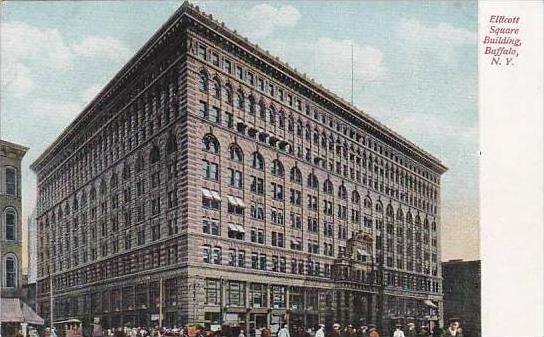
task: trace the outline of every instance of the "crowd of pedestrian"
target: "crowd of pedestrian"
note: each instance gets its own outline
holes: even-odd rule
[[[327,328],[324,324],[319,324],[313,328],[305,329],[299,326],[289,327],[286,323],[274,335],[268,326],[259,329],[260,337],[304,337],[413,337],[417,336],[438,337],[463,337],[463,331],[460,325],[459,319],[454,318],[449,320],[449,326],[443,329],[436,326],[433,329],[426,325],[417,326],[413,323],[401,324],[397,324],[393,332],[385,334],[379,330],[374,323],[364,324],[358,327],[351,325],[340,326],[337,322]],[[83,333],[82,337],[202,337],[250,337],[244,329],[229,327],[213,330],[202,327],[162,328],[149,328],[141,327],[131,328],[127,327],[114,329],[96,329],[96,325],[91,330]],[[56,333],[46,331],[46,336],[57,337]]]

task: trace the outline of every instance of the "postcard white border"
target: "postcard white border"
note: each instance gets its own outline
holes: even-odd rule
[[[479,3],[479,103],[481,136],[481,234],[482,284],[482,336],[543,336],[543,286],[543,132],[543,80],[542,25],[543,1],[484,1]],[[482,37],[488,32],[490,15],[519,16],[520,37],[523,44],[514,66],[492,66],[488,57],[483,55]]]

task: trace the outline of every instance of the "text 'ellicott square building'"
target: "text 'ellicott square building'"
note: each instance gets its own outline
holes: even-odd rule
[[[440,161],[418,147],[197,9],[186,3],[166,22],[32,166],[38,177],[38,309],[43,318],[50,318],[50,283],[53,288],[53,320],[75,317],[91,322],[97,317],[105,327],[149,325],[159,318],[165,327],[194,322],[258,328],[269,324],[274,332],[282,322],[302,326],[335,321],[347,323],[439,320],[442,301],[440,257],[440,177],[447,169]]]

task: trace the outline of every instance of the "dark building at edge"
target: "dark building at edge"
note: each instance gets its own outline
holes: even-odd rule
[[[444,317],[445,321],[451,318],[460,318],[465,336],[481,337],[481,261],[450,260],[442,263],[443,288],[444,298]]]

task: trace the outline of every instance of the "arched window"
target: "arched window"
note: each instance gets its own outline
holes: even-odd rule
[[[360,201],[360,196],[358,192],[357,191],[353,191],[352,194],[352,203],[358,204]]]
[[[236,100],[236,107],[241,110],[244,110],[245,105],[244,100],[244,95],[242,91],[240,90],[237,91]]]
[[[223,93],[223,98],[227,103],[232,104],[232,89],[231,85],[227,83],[225,86],[225,89]]]
[[[403,213],[401,208],[399,207],[397,211],[397,215],[396,216],[397,220],[402,221],[403,221],[404,217]]]
[[[425,218],[424,223],[424,229],[425,231],[429,231],[430,227],[429,226],[429,222],[427,218]]]
[[[5,226],[5,238],[6,240],[15,241],[17,238],[17,214],[14,208],[6,208],[4,216],[5,222],[4,220]]]
[[[212,93],[213,97],[217,98],[218,100],[221,96],[221,85],[219,79],[215,78],[213,82],[213,91]]]
[[[412,215],[410,211],[408,211],[406,218],[408,223],[411,224],[413,223],[413,220]]]
[[[257,152],[254,152],[253,154],[253,158],[252,167],[259,170],[264,170],[264,160],[261,154]]]
[[[302,137],[303,135],[303,125],[302,121],[298,120],[296,126],[296,134],[298,137]]]
[[[364,201],[364,207],[367,209],[371,210],[372,208],[372,201],[370,197],[366,197]]]
[[[229,152],[230,160],[240,163],[243,161],[243,153],[239,146],[235,144],[231,144],[231,145],[229,148]]]
[[[96,199],[96,190],[94,186],[93,186],[90,191],[90,197],[91,201],[97,200]]]
[[[16,168],[12,167],[7,167],[6,166],[5,171],[6,192],[6,193],[10,195],[16,195],[17,193],[17,172]]]
[[[338,189],[338,197],[341,199],[346,199],[347,197],[347,191],[344,185],[340,185]]]
[[[8,254],[4,259],[5,281],[4,280],[5,287],[10,288],[16,288],[17,286],[17,261],[16,256],[12,254]]]
[[[324,181],[323,190],[324,193],[332,194],[333,192],[333,186],[332,182],[328,179]]]
[[[292,168],[290,172],[290,180],[293,182],[300,184],[302,184],[302,175],[299,169],[296,166]]]
[[[158,162],[160,159],[160,151],[158,147],[159,146],[154,145],[151,150],[150,153],[149,158],[150,164],[152,164]]]
[[[99,191],[101,195],[104,195],[106,192],[106,184],[104,180],[105,179],[102,179],[99,186]]]
[[[284,113],[283,111],[279,111],[278,114],[278,124],[279,128],[283,129],[285,126],[285,120]]]
[[[311,173],[308,175],[307,182],[308,187],[315,189],[318,188],[319,183],[317,177],[312,173]]]
[[[166,150],[167,154],[171,154],[177,151],[177,145],[175,136],[171,133],[168,136],[166,146]]]
[[[250,95],[248,99],[249,111],[250,114],[254,115],[256,112],[256,106],[254,97]]]
[[[415,220],[416,227],[417,226],[421,225],[421,219],[419,215],[420,214],[416,215]]]
[[[116,188],[118,185],[118,177],[116,173],[113,173],[110,181],[110,188]]]
[[[375,209],[378,213],[382,213],[383,211],[383,207],[381,203],[381,202],[378,201],[376,204]]]
[[[199,74],[198,82],[199,90],[204,91],[208,91],[208,78],[207,74],[203,71]]]
[[[264,101],[260,101],[258,105],[258,114],[260,119],[264,121],[266,121],[266,108],[263,102]]]
[[[388,204],[387,208],[386,209],[386,215],[389,217],[393,217],[394,215],[394,213],[393,208],[391,204]]]
[[[205,135],[202,141],[202,150],[210,153],[217,154],[219,151],[219,143],[217,139],[212,135]]]
[[[274,107],[272,106],[270,106],[268,110],[268,122],[273,125],[275,124],[276,120],[276,112]]]
[[[280,176],[280,177],[284,175],[284,168],[282,163],[277,159],[272,162],[271,173],[276,176]]]
[[[136,159],[135,166],[136,173],[137,172],[139,172],[143,170],[145,163],[145,161],[142,155],[140,154],[139,153]]]
[[[128,180],[130,178],[131,174],[130,164],[126,163],[125,164],[123,168],[122,177],[124,180]]]

